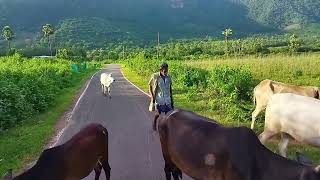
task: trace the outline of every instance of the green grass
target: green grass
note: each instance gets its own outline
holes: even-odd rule
[[[9,169],[13,169],[16,173],[20,171],[24,168],[26,164],[32,162],[42,151],[44,147],[48,142],[54,132],[54,127],[57,121],[65,112],[71,105],[73,101],[75,95],[81,88],[88,78],[92,75],[93,71],[83,74],[82,74],[75,78],[75,85],[69,88],[65,89],[61,95],[57,97],[54,105],[49,110],[44,113],[24,122],[23,124],[4,132],[5,133],[0,134],[0,177]]]
[[[208,116],[212,118],[216,118],[221,116],[217,113],[212,111],[207,111],[207,108],[205,104],[204,99],[197,99],[199,100],[191,103],[187,97],[186,93],[185,92],[182,88],[174,88],[173,90],[175,106],[177,108],[182,108],[188,110],[196,110],[199,114]],[[148,81],[149,81],[148,77],[144,77],[137,75],[137,73],[131,70],[126,66],[122,64],[122,70],[126,77],[133,83],[146,92],[149,92],[148,85]]]
[[[188,98],[188,94],[185,90],[180,87],[173,87],[174,100],[176,108],[180,108],[192,111],[196,113],[216,120],[225,126],[231,127],[238,126],[243,126],[250,127],[250,122],[240,123],[226,119],[223,112],[214,109],[208,108],[207,94],[203,92],[198,93],[194,98]],[[224,65],[226,64],[231,66],[248,65],[245,67],[251,67],[252,73],[253,71],[257,74],[254,77],[263,79],[263,73],[259,73],[259,68],[256,72],[253,68],[257,65],[263,66],[258,62],[263,63],[259,59],[257,60],[253,57],[249,57],[249,58],[238,60],[233,59],[217,61],[200,61],[202,62],[195,61],[191,62],[186,60],[186,65],[193,65],[202,67],[208,69],[210,69],[217,65]],[[301,152],[311,159],[316,163],[320,161],[320,154],[318,149],[313,147],[298,145],[290,145],[289,148],[288,154],[290,158],[294,158],[295,152]],[[125,75],[131,82],[135,84],[143,90],[147,92],[148,88],[148,77],[144,77],[140,76],[135,72],[123,65],[122,68]],[[263,128],[262,118],[259,123],[256,123],[255,130],[257,134],[262,133]],[[276,153],[277,151],[277,145],[270,142],[267,146]],[[318,61],[317,59],[318,55],[310,55],[313,60],[317,60],[317,62],[320,62],[320,58]],[[299,66],[307,69],[308,66],[303,63]],[[280,78],[282,73],[273,72]],[[272,62],[267,62],[271,64],[265,67],[272,68]],[[307,60],[302,62],[308,61],[308,56],[301,56]],[[310,83],[314,83],[315,79],[307,81]],[[298,61],[299,57],[292,57]],[[273,60],[277,59],[274,55]],[[288,70],[289,69],[284,69],[283,71]],[[281,59],[281,57],[278,58]]]
[[[320,54],[313,53],[315,54],[305,54],[293,56],[287,55],[273,55],[265,57],[256,57],[252,56],[246,57],[232,57],[224,59],[205,60],[193,61],[185,61],[185,64],[210,70],[218,66],[227,65],[231,67],[241,67],[250,71],[255,79],[260,80],[266,79],[270,79],[287,83],[291,83],[299,85],[307,85],[320,86]]]

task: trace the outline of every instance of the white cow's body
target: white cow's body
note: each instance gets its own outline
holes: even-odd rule
[[[255,128],[254,127],[256,117],[265,109],[268,103],[272,96],[272,95],[282,93],[290,93],[311,97],[318,99],[319,99],[319,89],[318,87],[310,86],[299,86],[288,84],[283,83],[267,79],[262,81],[254,88],[253,96],[254,96],[255,105],[255,109],[252,114],[252,118],[251,129]]]
[[[106,95],[110,96],[108,97],[111,98],[111,86],[114,81],[115,81],[114,78],[113,79],[111,72],[110,74],[104,73],[102,73],[100,77],[100,81],[102,89],[102,93],[105,95]]]
[[[289,135],[298,141],[303,143],[312,145],[320,148],[320,100],[314,98],[288,93],[282,94],[276,94],[272,96],[268,104],[266,109],[265,122],[264,132],[260,135],[260,139],[263,144],[267,140],[280,132],[282,136],[279,146],[281,155],[286,156],[286,151],[289,140],[288,134]]]

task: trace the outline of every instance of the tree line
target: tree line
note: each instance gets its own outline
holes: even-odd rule
[[[5,41],[7,41],[7,55],[8,55],[12,54],[11,43],[14,39],[15,38],[15,34],[13,30],[10,26],[4,26],[2,30],[2,36]],[[54,29],[52,25],[50,24],[45,24],[42,28],[43,37],[47,39],[48,47],[50,51],[50,55],[53,56],[52,47],[52,42],[51,37],[54,33]]]

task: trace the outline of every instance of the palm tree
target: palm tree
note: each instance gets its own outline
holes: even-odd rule
[[[54,30],[51,24],[47,24],[43,26],[42,31],[44,33],[44,37],[47,38],[48,42],[48,44],[50,51],[51,57],[52,55],[52,46],[50,37],[54,34]]]
[[[297,52],[297,49],[298,51],[300,45],[298,36],[294,34],[292,34],[289,38],[289,49],[291,53]]]
[[[222,33],[222,35],[224,35],[226,43],[227,41],[228,43],[228,38],[233,34],[233,30],[229,28],[225,29]]]
[[[5,40],[7,41],[8,45],[8,53],[10,53],[11,47],[11,41],[12,41],[14,37],[14,33],[10,26],[5,26],[2,31],[2,35]]]

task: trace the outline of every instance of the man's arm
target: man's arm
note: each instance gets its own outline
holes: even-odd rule
[[[155,95],[153,93],[153,88],[150,84],[149,87],[149,91],[151,98],[151,99],[153,102],[154,104],[155,100]]]
[[[153,91],[153,86],[154,82],[153,84],[154,79],[153,74],[150,79],[148,85],[149,83],[149,93],[151,97],[152,102],[154,103],[155,101],[155,95]]]

